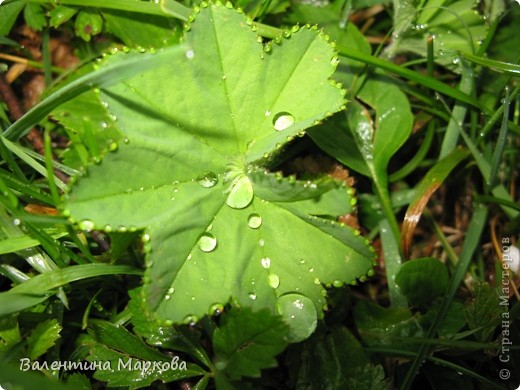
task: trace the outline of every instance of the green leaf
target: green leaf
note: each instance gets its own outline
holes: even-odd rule
[[[38,373],[30,371],[24,371],[20,370],[20,363],[14,365],[3,363],[2,371],[0,369],[0,383],[3,387],[5,384],[5,389],[27,390],[31,390],[36,388],[40,390],[66,390],[71,388],[56,381],[50,379]]]
[[[75,8],[64,5],[59,5],[50,11],[49,12],[50,19],[49,23],[51,27],[57,28],[58,27],[72,18],[76,14],[78,10]]]
[[[38,324],[32,331],[27,340],[28,345],[27,350],[28,356],[31,360],[35,360],[46,352],[50,348],[54,345],[55,341],[60,338],[61,326],[56,319],[51,319]]]
[[[204,371],[194,364],[185,362],[177,356],[173,357],[165,355],[147,346],[138,338],[122,327],[103,321],[93,321],[89,331],[90,335],[84,335],[78,339],[80,350],[89,354],[85,358],[91,362],[101,362],[102,366],[96,370],[94,377],[99,380],[108,382],[111,387],[122,386],[133,389],[151,385],[154,381],[159,380],[165,383],[186,378],[203,375]]]
[[[388,78],[376,76],[367,80],[357,96],[359,100],[350,102],[347,110],[348,130],[342,128],[340,133],[331,134],[335,129],[327,131],[320,129],[312,130],[310,134],[320,147],[349,167],[367,176],[377,175],[385,177],[389,160],[397,151],[407,139],[412,130],[413,118],[409,102],[405,94]],[[376,110],[373,118],[362,103]],[[352,143],[357,146],[357,150],[351,147]]]
[[[138,13],[128,12],[117,10],[103,10],[102,14],[105,22],[106,31],[114,35],[129,47],[152,48],[157,48],[176,43],[179,41],[181,31],[180,24],[176,19],[153,15],[149,15]]]
[[[263,178],[257,173],[282,146],[318,121],[343,107],[343,92],[328,79],[335,67],[333,50],[320,32],[304,27],[264,48],[242,14],[220,5],[212,5],[200,11],[185,38],[186,51],[179,54],[172,50],[171,57],[153,68],[101,92],[124,137],[118,148],[104,158],[101,164],[90,167],[71,189],[65,204],[66,212],[84,229],[131,231],[143,229],[144,249],[148,252],[144,296],[150,308],[161,319],[175,322],[196,320],[233,297],[243,305],[275,310],[277,297],[289,292],[297,292],[311,299],[320,315],[325,301],[322,283],[349,283],[366,274],[371,267],[374,255],[364,239],[351,229],[331,220],[330,215],[339,216],[345,207],[351,207],[347,189],[331,181],[319,180],[298,193],[304,198],[314,191],[318,208],[292,201],[288,188],[302,188],[306,184],[284,178],[276,185],[269,174]],[[121,54],[106,59],[111,63],[142,54]],[[345,194],[337,213],[332,209],[340,204],[338,194]],[[327,213],[327,219],[314,214],[316,210]],[[144,61],[153,60],[153,56],[142,55]]]
[[[408,338],[424,336],[424,330],[413,316],[408,308],[384,308],[368,301],[361,301],[354,307],[354,318],[359,332],[365,342],[370,345],[388,345],[396,342],[395,339],[399,340],[400,348],[407,349],[416,350],[416,345],[413,343],[408,343],[401,341]]]
[[[347,388],[353,390],[383,390],[388,389],[388,385],[385,381],[385,375],[383,367],[380,365],[375,366],[367,365],[368,366],[357,368],[355,371],[348,379]]]
[[[91,37],[98,34],[102,31],[103,19],[100,14],[96,11],[87,8],[80,10],[77,16],[75,22],[75,31],[77,35],[87,42],[90,41]]]
[[[475,295],[472,302],[465,307],[465,315],[469,328],[476,331],[475,336],[478,341],[483,342],[489,342],[494,334],[496,327],[500,324],[502,316],[501,305],[503,304],[496,292],[486,283],[480,283],[475,286]]]
[[[12,2],[0,5],[2,18],[2,23],[0,23],[0,36],[7,36],[16,21],[17,17],[27,3],[24,1],[14,1]]]
[[[33,29],[37,31],[41,31],[47,24],[42,7],[38,4],[32,3],[28,3],[24,9],[24,17],[27,24]]]
[[[350,378],[361,369],[367,366],[370,362],[361,344],[346,327],[332,329],[328,332],[318,331],[306,342],[295,346],[290,352],[287,359],[289,363],[291,371],[295,373],[295,383],[291,384],[291,388],[304,389],[339,389],[346,388]]]
[[[408,261],[403,264],[396,276],[396,282],[402,292],[412,304],[419,305],[430,301],[444,293],[449,283],[449,275],[445,265],[435,258],[421,258]]]
[[[253,312],[248,308],[240,309],[234,308],[222,316],[222,326],[214,331],[213,346],[215,353],[215,366],[218,371],[222,371],[232,380],[236,380],[244,376],[259,377],[261,369],[276,367],[275,356],[284,350],[287,344],[285,339],[288,329],[280,317],[272,315],[268,310],[262,310],[258,312]]]
[[[17,315],[1,316],[0,319],[0,351],[5,351],[15,344],[22,340],[18,324]]]

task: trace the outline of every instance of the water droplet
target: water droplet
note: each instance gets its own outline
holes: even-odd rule
[[[293,115],[287,112],[279,112],[274,116],[273,121],[273,125],[276,131],[282,131],[293,125],[295,121],[295,119]]]
[[[251,300],[256,300],[257,297],[255,293],[249,293],[249,295],[248,295]]]
[[[113,142],[109,144],[108,148],[110,152],[113,152],[117,150],[118,148],[118,144],[115,142]]]
[[[224,308],[222,304],[215,304],[211,306],[209,310],[209,315],[211,316],[215,315],[219,315],[223,312]]]
[[[265,246],[265,241],[264,239],[260,239],[258,243],[260,244],[258,245],[262,247]]]
[[[203,187],[206,188],[210,188],[216,185],[218,181],[218,177],[217,176],[214,172],[209,171],[201,174],[196,178],[197,183]]]
[[[314,281],[314,282],[316,285],[320,285],[321,284],[321,280],[320,282],[319,278],[315,278]]]
[[[260,215],[255,213],[252,214],[248,216],[248,226],[253,229],[256,229],[260,227],[262,223],[262,219]]]
[[[165,295],[164,299],[167,301],[171,299],[171,296],[169,295]]]
[[[144,234],[142,237],[142,242],[146,243],[150,241],[151,238],[149,234]]]
[[[269,269],[271,264],[271,260],[268,258],[263,258],[261,261],[262,266],[266,269]]]
[[[95,225],[93,221],[87,220],[82,220],[78,225],[81,230],[89,232],[93,230]]]
[[[194,57],[194,51],[190,49],[186,51],[186,58],[189,59],[193,59]]]
[[[217,244],[217,239],[210,233],[205,232],[201,235],[198,242],[199,248],[204,252],[210,252],[214,250],[216,248]]]
[[[170,287],[167,292],[167,294],[173,294],[175,290],[174,289],[173,287]]]
[[[265,115],[266,117],[270,116],[271,112],[272,111],[267,110],[265,111]]]
[[[241,209],[246,207],[250,204],[253,199],[254,193],[252,184],[248,176],[244,174],[240,175],[234,180],[226,202],[228,206],[237,209]]]
[[[19,226],[21,223],[20,219],[16,218],[13,220],[13,224],[16,226]]]
[[[334,282],[333,280],[333,286],[338,288],[343,286],[344,284],[343,282],[339,280],[335,280]]]
[[[275,289],[279,287],[280,283],[280,279],[278,275],[274,274],[270,274],[268,277],[268,282],[271,287]]]

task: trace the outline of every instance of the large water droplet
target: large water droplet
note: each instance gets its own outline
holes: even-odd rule
[[[262,266],[266,269],[269,269],[271,264],[271,260],[268,258],[263,258],[261,261]]]
[[[209,315],[219,315],[223,312],[224,308],[225,307],[221,304],[215,304],[211,306],[209,310]]]
[[[252,200],[254,195],[252,183],[247,175],[242,174],[234,180],[226,202],[228,206],[237,209],[241,209],[246,207],[250,204]]]
[[[270,274],[268,277],[268,282],[271,287],[275,289],[279,287],[280,283],[280,279],[278,275],[274,274]]]
[[[278,312],[289,326],[289,336],[288,338],[290,342],[299,342],[309,337],[314,331],[317,325],[317,312],[312,300],[303,295],[291,293],[280,296],[277,301],[276,307]]]
[[[256,229],[260,227],[262,223],[262,219],[260,215],[255,213],[252,214],[248,216],[248,226],[253,229]]]
[[[294,124],[295,120],[294,116],[291,114],[287,112],[279,112],[274,116],[273,121],[273,125],[275,129],[275,130],[280,131],[287,129],[289,127]]]
[[[88,220],[84,220],[80,222],[79,223],[78,225],[81,230],[89,232],[93,230],[95,225],[93,221]]]
[[[217,176],[214,172],[209,171],[203,173],[196,178],[197,183],[203,187],[206,188],[210,188],[216,185],[218,181],[218,177]]]
[[[214,250],[216,248],[217,244],[217,239],[210,233],[204,232],[200,237],[198,243],[200,249],[204,252],[210,252]]]

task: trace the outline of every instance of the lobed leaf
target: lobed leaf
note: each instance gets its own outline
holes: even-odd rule
[[[275,311],[277,298],[292,291],[312,299],[318,314],[325,303],[323,283],[344,284],[364,276],[372,266],[373,254],[365,240],[351,229],[335,222],[330,218],[351,209],[349,189],[326,179],[307,184],[286,178],[278,180],[269,174],[263,176],[257,172],[274,153],[309,127],[342,108],[344,91],[328,79],[336,67],[334,49],[315,27],[297,28],[271,43],[262,45],[248,20],[240,13],[221,5],[203,4],[186,36],[184,52],[171,50],[152,71],[133,76],[100,91],[123,136],[122,142],[97,165],[91,166],[72,188],[65,203],[66,212],[85,230],[126,231],[144,230],[143,240],[147,256],[144,295],[148,305],[161,320],[190,322],[219,309],[232,297],[243,305]],[[125,53],[106,59],[108,68],[114,62],[124,63]],[[154,58],[143,54],[143,62]]]

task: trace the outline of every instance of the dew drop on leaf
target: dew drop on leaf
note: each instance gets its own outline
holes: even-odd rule
[[[193,59],[194,57],[194,51],[190,49],[186,51],[186,58],[189,59]]]
[[[248,226],[253,229],[256,229],[260,227],[262,223],[262,219],[260,215],[255,213],[252,214],[248,216]]]
[[[263,258],[261,261],[262,267],[266,268],[264,269],[269,269],[271,264],[271,260],[268,258]]]
[[[217,239],[210,233],[205,232],[201,235],[198,242],[199,248],[204,252],[210,252],[214,250],[216,248],[217,244]]]
[[[332,282],[333,286],[338,288],[343,286],[344,284],[344,282],[339,280],[336,280]]]
[[[84,220],[80,222],[79,223],[78,225],[81,230],[89,232],[93,230],[95,225],[93,221],[88,220]]]
[[[275,289],[279,287],[280,283],[280,279],[278,275],[274,274],[270,274],[268,277],[268,282],[271,287]]]
[[[209,315],[213,316],[214,315],[219,315],[223,312],[224,308],[222,304],[215,304],[211,306],[209,310]]]
[[[274,116],[273,121],[273,125],[276,131],[282,131],[294,124],[295,120],[294,116],[291,114],[287,112],[279,112]]]
[[[251,300],[256,300],[257,297],[255,293],[249,293],[249,295],[248,295]]]
[[[200,185],[205,188],[210,188],[216,185],[218,181],[218,177],[217,176],[214,172],[209,171],[203,173],[196,178],[196,182]]]
[[[253,198],[254,193],[252,184],[249,178],[244,174],[235,179],[232,187],[230,191],[226,202],[228,206],[237,209],[241,209],[247,207],[251,202]]]

